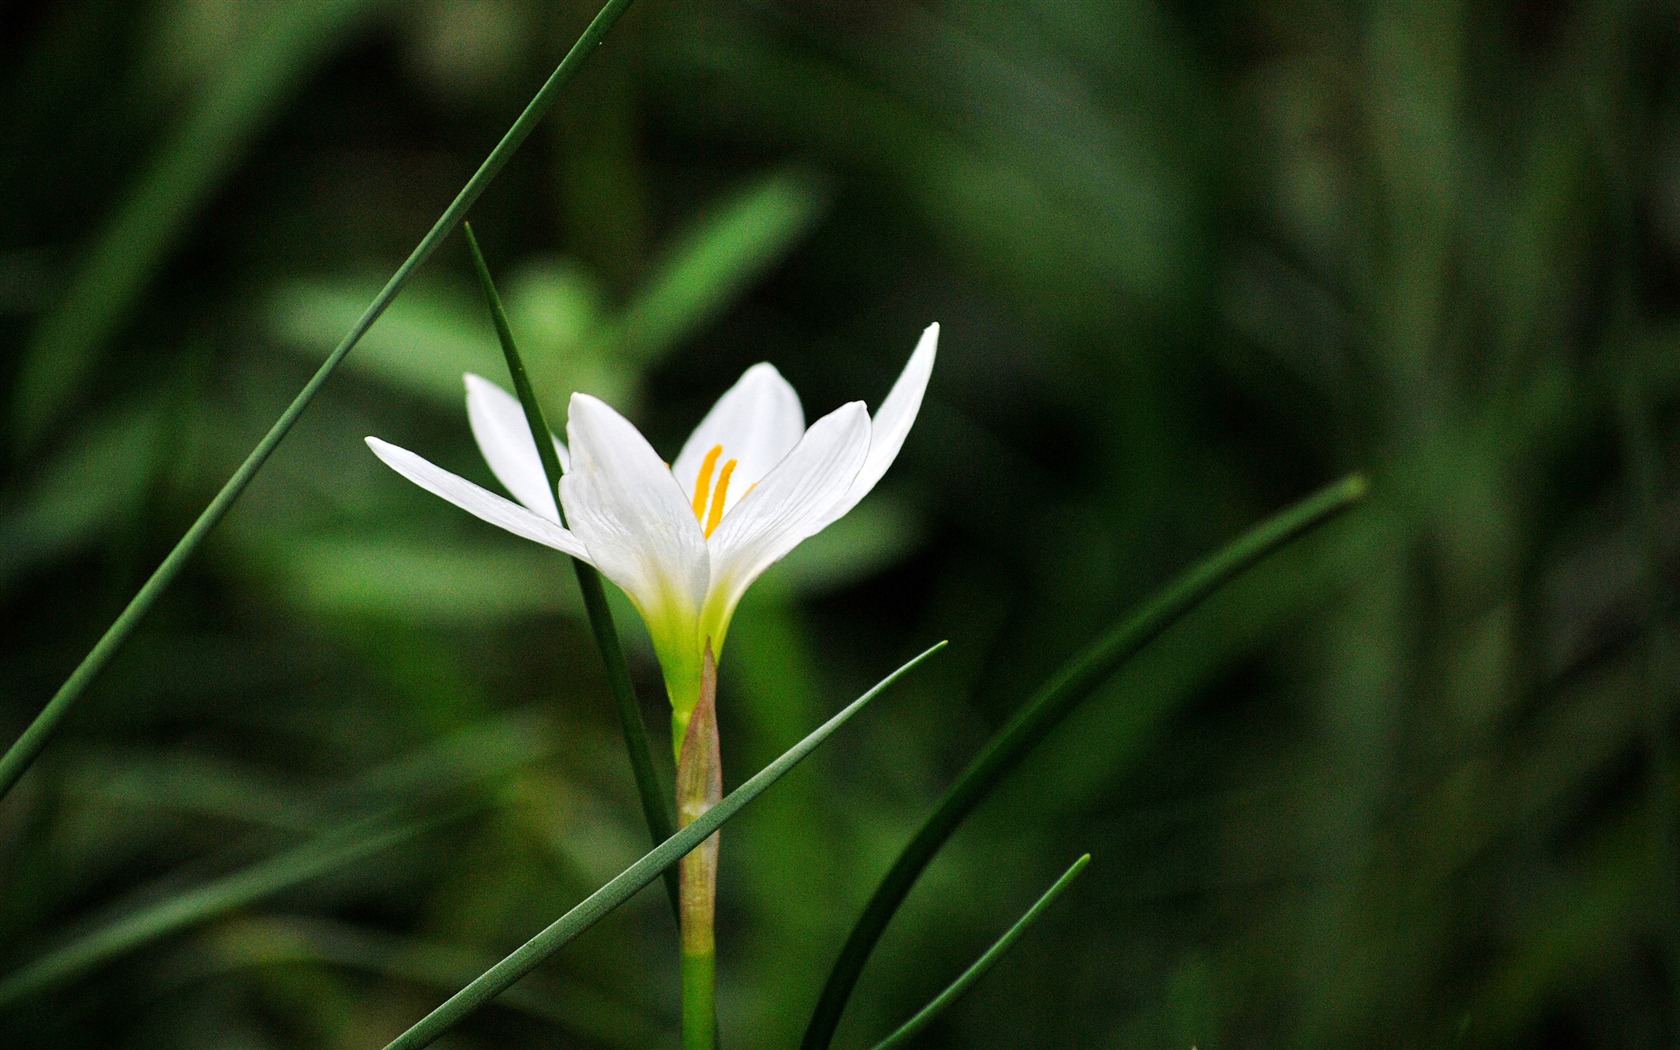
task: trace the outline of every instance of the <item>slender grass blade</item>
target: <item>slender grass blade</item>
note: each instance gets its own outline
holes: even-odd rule
[[[506,164],[589,56],[600,46],[606,33],[634,0],[608,0],[583,34],[460,192],[261,441],[197,519],[51,699],[0,760],[0,798],[7,794],[42,750],[71,707],[130,636],[137,625],[253,479],[342,360],[358,342]]]
[[[1067,887],[1090,861],[1090,854],[1081,857],[1064,873],[1012,927],[937,997],[890,1035],[875,1046],[873,1050],[890,1050],[904,1045],[965,993],[998,962],[1028,928]]]
[[[830,1045],[844,1008],[873,948],[923,870],[970,813],[1073,710],[1124,663],[1230,581],[1273,552],[1353,506],[1366,494],[1366,480],[1356,474],[1329,486],[1250,530],[1232,544],[1195,566],[1067,664],[991,740],[954,783],[888,871],[853,928],[825,984],[802,1041],[802,1050],[824,1050]]]
[[[347,867],[408,839],[431,825],[426,821],[395,826],[382,822],[344,829],[111,922],[43,956],[0,981],[0,1008],[41,992],[134,949],[215,918],[336,869]]]
[[[675,830],[674,818],[667,803],[673,792],[660,781],[626,661],[599,573],[591,566],[571,558],[594,638],[601,652],[606,677],[620,723],[644,815],[654,846],[671,837]],[[464,233],[516,391],[548,479],[548,489],[563,524],[565,513],[558,500],[558,490],[562,469],[548,426],[516,345],[499,296],[470,224],[464,225]],[[674,918],[678,912],[678,888],[675,868],[668,868],[664,879]]]
[[[781,258],[820,216],[827,197],[814,178],[792,169],[777,171],[745,189],[687,228],[611,326],[606,340],[636,361],[650,361],[727,307],[751,281]]]
[[[911,659],[729,794],[718,803],[521,946],[386,1046],[386,1050],[414,1050],[431,1044],[467,1016],[492,999],[634,895],[697,846],[829,738],[844,723],[899,678],[946,645],[940,642]]]

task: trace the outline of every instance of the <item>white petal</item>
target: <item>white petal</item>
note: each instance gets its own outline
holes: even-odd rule
[[[857,504],[882,478],[898,455],[917,417],[936,357],[939,325],[935,322],[924,331],[907,365],[895,383],[872,421],[870,450],[864,465],[853,482],[848,498],[835,514],[836,519]]]
[[[761,363],[750,367],[732,388],[719,399],[686,442],[671,470],[691,501],[701,466],[711,448],[722,445],[721,461],[737,460],[725,502],[725,513],[738,502],[748,489],[766,475],[800,440],[805,431],[803,412],[796,392],[772,365]]]
[[[522,537],[590,562],[588,551],[575,535],[552,521],[436,466],[418,455],[371,436],[365,439],[368,445],[381,460],[409,480],[485,521]]]
[[[490,468],[505,489],[529,509],[552,521],[558,522],[554,494],[549,491],[548,481],[522,407],[515,397],[494,383],[470,372],[465,377],[468,418],[476,441]],[[567,451],[556,438],[554,442],[563,469],[569,469]]]
[[[713,590],[703,618],[718,648],[736,604],[748,585],[798,544],[838,517],[834,506],[848,498],[854,478],[865,463],[869,450],[870,422],[862,402],[850,402],[816,422],[796,446],[721,522],[710,538]]]
[[[635,427],[603,402],[587,395],[573,394],[567,426],[573,469],[562,478],[561,493],[568,521],[577,538],[590,550],[590,561],[632,598],[648,623],[657,645],[678,644],[677,633],[692,628],[709,580],[709,560],[702,530],[675,478]],[[696,636],[691,633],[680,644],[697,647]]]

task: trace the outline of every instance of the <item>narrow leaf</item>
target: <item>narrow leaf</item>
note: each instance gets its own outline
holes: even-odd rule
[[[416,993],[448,992],[471,980],[496,958],[474,950],[390,933],[345,922],[306,917],[257,915],[224,923],[190,963],[160,972],[153,987],[158,998],[247,970],[305,965],[352,971],[379,981],[414,984]],[[589,1047],[643,1048],[660,1044],[664,1025],[644,1006],[574,978],[545,981],[529,978],[500,996],[497,1006],[559,1027],[565,1035],[581,1037]],[[555,1045],[569,1045],[558,1038]]]
[[[0,759],[0,799],[9,792],[41,751],[77,699],[130,636],[137,625],[246,488],[336,368],[469,209],[534,128],[587,58],[599,47],[605,34],[633,0],[608,0],[580,38],[460,192],[292,402],[34,720]]]
[[[890,1035],[875,1046],[874,1050],[889,1050],[903,1045],[964,994],[1006,953],[1026,930],[1066,888],[1090,861],[1090,854],[1085,854],[1077,860],[999,940],[937,997]]]
[[[860,709],[914,667],[945,646],[941,641],[910,660],[693,821],[457,993],[388,1045],[385,1050],[415,1050],[428,1045],[638,892],[709,836],[818,747]]]
[[[606,335],[633,359],[644,362],[652,360],[721,311],[802,236],[820,215],[825,196],[812,176],[792,169],[774,172],[738,194],[682,233]]]
[[[672,793],[660,781],[622,647],[598,571],[580,560],[571,559],[595,641],[601,652],[605,673],[623,735],[647,826],[655,846],[672,836],[675,830],[674,819],[667,802]],[[499,295],[469,223],[464,226],[464,233],[516,391],[548,480],[548,490],[562,525],[566,517],[557,497],[562,470],[551,434],[516,345]],[[674,918],[679,910],[676,869],[666,869],[665,883]]]
[[[126,915],[48,953],[0,981],[0,1008],[42,991],[138,947],[231,912],[246,905],[336,869],[349,866],[416,835],[431,823],[421,822],[397,826],[361,824],[321,838],[227,876]]]
[[[1225,585],[1268,555],[1356,504],[1366,494],[1366,480],[1356,474],[1329,486],[1257,526],[1219,552],[1196,565],[1068,663],[993,737],[948,791],[888,871],[853,928],[825,984],[801,1044],[803,1050],[824,1050],[829,1046],[850,995],[874,946],[922,871],[971,812],[1061,721],[1133,656]]]

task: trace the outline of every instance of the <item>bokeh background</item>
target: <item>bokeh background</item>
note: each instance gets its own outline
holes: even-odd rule
[[[642,0],[471,214],[553,419],[573,388],[605,396],[669,451],[747,364],[772,360],[817,414],[858,396],[877,404],[928,321],[945,330],[928,402],[897,467],[862,507],[764,578],[735,622],[720,685],[726,785],[739,782],[900,661],[941,637],[953,643],[729,827],[722,847],[721,1026],[730,1048],[791,1047],[860,903],[944,786],[1041,681],[1101,628],[1248,525],[1352,469],[1371,477],[1370,502],[1235,584],[1096,694],[957,835],[888,932],[847,1015],[839,1046],[868,1046],[938,991],[1082,851],[1096,856],[1084,877],[981,985],[922,1038],[925,1047],[1673,1047],[1680,1036],[1680,804],[1675,775],[1680,494],[1680,35],[1673,3],[1163,3],[1144,0]],[[401,482],[361,445],[375,433],[489,484],[462,413],[461,371],[503,374],[460,238],[451,239],[368,337],[0,812],[0,1042],[17,1047],[377,1047],[643,852],[646,833],[568,566]],[[19,733],[435,218],[594,12],[576,0],[15,0],[0,5],[0,729]],[[451,1048],[675,1046],[675,932],[651,888],[448,1039]],[[651,726],[664,742],[664,705],[639,623],[619,605]]]

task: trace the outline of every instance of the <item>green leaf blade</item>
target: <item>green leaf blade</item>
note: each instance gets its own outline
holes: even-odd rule
[[[431,824],[423,821],[399,825],[363,824],[344,829],[119,918],[52,951],[0,980],[0,1009],[41,992],[141,946],[222,916],[256,901],[338,869],[350,866],[415,836]]]
[[[649,833],[655,847],[675,833],[675,820],[667,802],[671,795],[658,774],[623,650],[598,571],[573,557],[572,562],[593,635],[601,656]],[[548,489],[562,525],[565,519],[558,495],[562,469],[551,434],[508,323],[502,303],[470,224],[465,224],[464,233],[506,362],[548,481]],[[679,914],[679,891],[675,869],[667,868],[663,875],[674,918]]]
[[[923,871],[968,815],[1064,718],[1128,660],[1226,584],[1280,548],[1352,507],[1366,495],[1367,482],[1356,474],[1331,485],[1260,524],[1217,553],[1197,564],[1068,663],[999,731],[952,785],[885,875],[854,926],[824,986],[801,1044],[802,1050],[825,1050],[831,1043],[845,1006],[869,957],[891,919]]]
[[[1090,861],[1090,854],[1085,854],[1078,859],[1002,936],[950,985],[926,1006],[872,1049],[887,1050],[904,1045],[965,993],[998,962],[1038,917],[1059,897]]]
[[[430,1044],[637,893],[723,825],[811,753],[863,707],[903,676],[946,645],[943,640],[912,658],[694,820],[502,960],[387,1045],[386,1050],[417,1050]]]
[[[722,204],[715,212],[694,223],[672,247],[611,328],[610,339],[633,359],[644,362],[656,359],[679,340],[721,312],[751,282],[783,256],[820,216],[826,198],[816,179],[795,169],[771,172]]]
[[[462,218],[526,138],[633,0],[607,0],[593,21],[459,193],[260,442],[232,476],[22,734],[0,758],[0,798],[4,798],[32,764],[81,695],[120,648],[260,470],[337,367]]]

